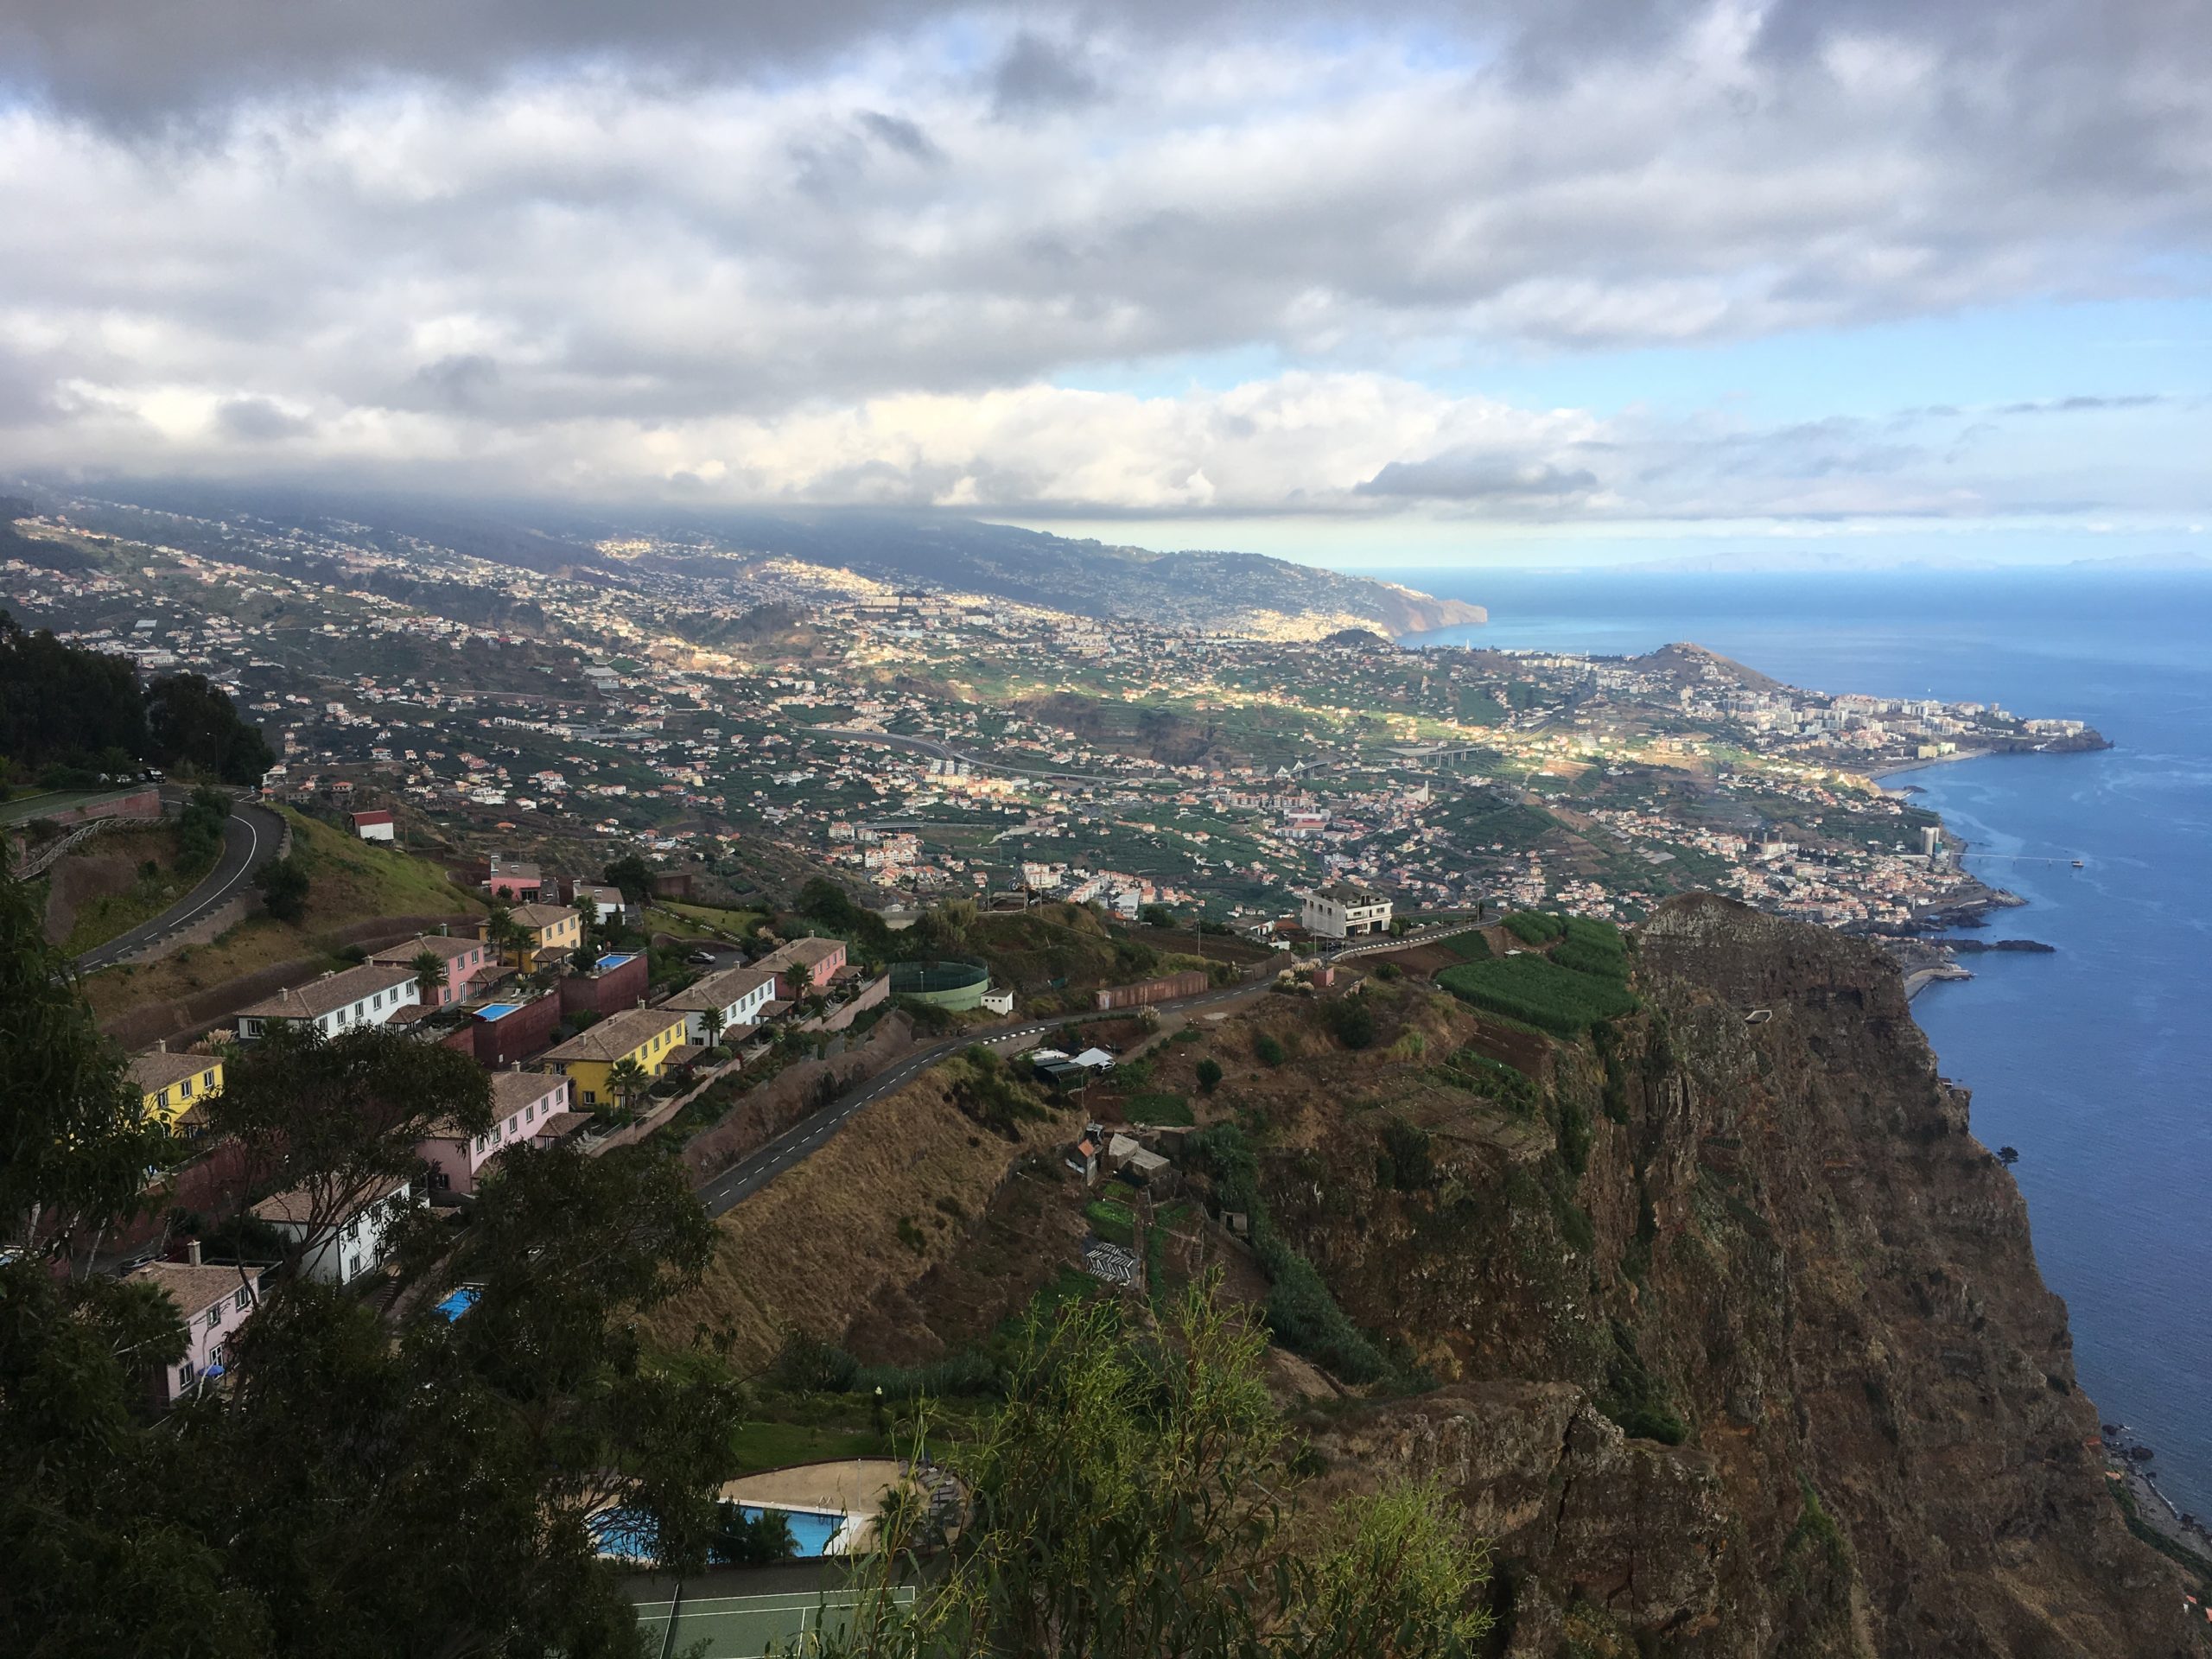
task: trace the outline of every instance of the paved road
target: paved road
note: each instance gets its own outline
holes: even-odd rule
[[[283,825],[276,814],[263,806],[239,802],[225,824],[225,846],[213,870],[189,893],[164,913],[79,956],[75,962],[79,971],[87,972],[115,964],[170,933],[189,926],[227,902],[276,855]],[[163,789],[165,801],[181,801],[185,792]]]
[[[977,1042],[1003,1052],[1028,1044],[1067,1020],[1007,1027],[983,1027],[918,1052],[887,1071],[861,1081],[788,1130],[697,1189],[710,1215],[720,1216],[763,1187],[788,1168],[808,1157],[864,1106],[908,1084],[915,1076]],[[1263,993],[1272,981],[1263,978],[1153,1005],[1159,1013],[1191,1012]]]

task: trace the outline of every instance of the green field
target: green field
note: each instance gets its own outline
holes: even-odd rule
[[[1626,950],[1616,928],[1580,918],[1568,924],[1548,917],[1536,919],[1559,925],[1565,937],[1551,958],[1527,951],[1487,961],[1469,962],[1445,969],[1438,977],[1439,984],[1476,1007],[1530,1024],[1562,1038],[1579,1039],[1598,1023],[1632,1012],[1639,1004],[1628,988]],[[1509,926],[1532,912],[1509,918]]]

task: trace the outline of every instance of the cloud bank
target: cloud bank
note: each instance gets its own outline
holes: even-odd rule
[[[1388,7],[1360,13],[1209,4],[1086,10],[479,3],[34,3],[0,21],[0,467],[236,473],[729,500],[928,504],[1035,516],[1436,512],[1513,518],[1965,513],[2112,505],[2005,438],[2027,424],[2158,417],[2158,397],[2075,396],[1770,429],[1697,410],[1526,408],[1464,389],[1484,358],[1681,350],[2025,302],[2200,294],[2212,213],[2212,26],[2190,0],[1948,8],[1874,0],[1618,6]],[[1262,365],[1196,385],[1178,364]],[[2162,498],[2175,481],[2120,479],[2102,489]]]

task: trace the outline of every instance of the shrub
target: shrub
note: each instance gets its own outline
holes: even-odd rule
[[[1376,1036],[1376,1024],[1372,1009],[1363,997],[1345,996],[1324,1004],[1324,1020],[1334,1036],[1349,1049],[1362,1050],[1371,1046]]]
[[[1429,1186],[1434,1180],[1434,1168],[1429,1133],[1394,1116],[1386,1124],[1382,1134],[1391,1174],[1391,1185],[1404,1192],[1415,1192]]]
[[[264,865],[256,880],[263,893],[266,912],[282,922],[296,922],[303,916],[310,885],[308,875],[294,854]]]
[[[1385,961],[1376,964],[1373,970],[1374,976],[1378,981],[1388,982],[1398,980],[1402,976],[1402,969],[1395,963]]]
[[[1279,1066],[1285,1063],[1287,1057],[1284,1046],[1272,1035],[1262,1033],[1255,1038],[1253,1046],[1255,1058],[1264,1065],[1271,1068]]]
[[[1195,1069],[1196,1080],[1201,1090],[1210,1096],[1217,1090],[1224,1077],[1223,1070],[1217,1061],[1210,1057],[1199,1059]]]

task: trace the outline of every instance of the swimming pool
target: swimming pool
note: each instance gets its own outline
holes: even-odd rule
[[[656,1558],[657,1534],[650,1518],[639,1511],[613,1507],[593,1515],[587,1522],[600,1556],[642,1562]],[[779,1513],[785,1517],[797,1546],[796,1559],[806,1560],[848,1552],[843,1536],[846,1517],[837,1513],[739,1504],[738,1509],[749,1520],[757,1520],[765,1513]]]
[[[845,1518],[842,1514],[791,1509],[767,1510],[759,1506],[741,1504],[737,1507],[748,1520],[757,1520],[765,1513],[780,1513],[785,1518],[798,1548],[798,1559],[810,1559],[846,1552],[841,1535],[845,1529]]]
[[[454,1321],[474,1306],[480,1298],[480,1289],[473,1286],[464,1286],[456,1288],[435,1305],[435,1311],[443,1315],[448,1323]]]
[[[478,1017],[488,1020],[496,1020],[515,1012],[522,1005],[512,1003],[496,1003],[486,1005],[477,1011]]]
[[[603,971],[621,966],[635,959],[636,953],[621,953],[609,955],[599,958],[595,965],[598,970]]]

